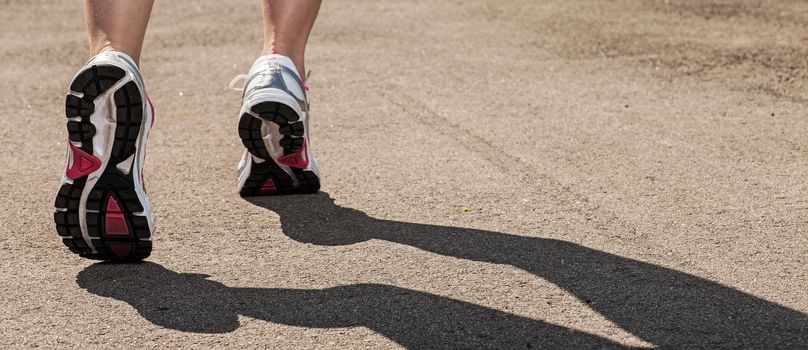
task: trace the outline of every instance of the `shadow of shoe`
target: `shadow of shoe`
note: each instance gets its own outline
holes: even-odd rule
[[[482,230],[381,220],[373,218],[358,210],[338,206],[328,194],[323,192],[312,195],[289,197],[265,197],[248,199],[251,203],[279,214],[284,234],[297,241],[322,245],[343,245],[376,239],[407,245],[445,256],[499,264],[508,264],[547,280],[566,290],[627,331],[648,342],[663,347],[723,347],[808,348],[808,315],[762,299],[727,286],[682,272],[600,251],[566,241],[522,236]]]

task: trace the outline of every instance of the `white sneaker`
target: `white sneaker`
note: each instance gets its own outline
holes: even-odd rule
[[[142,171],[145,153],[144,149],[153,120],[154,110],[145,93],[143,81],[133,60],[123,52],[107,51],[96,55],[82,67],[73,79],[66,100],[67,129],[69,135],[66,170],[56,198],[54,218],[58,234],[69,249],[83,257],[102,260],[125,261],[141,260],[149,256],[152,248],[151,238],[154,228],[151,206],[143,186]]]
[[[248,75],[236,77],[231,84],[231,89],[239,79],[246,79],[243,90],[243,101],[238,128],[238,133],[247,150],[237,168],[239,179],[239,191],[242,196],[259,196],[264,195],[317,192],[320,187],[320,178],[318,165],[313,155],[309,134],[308,120],[309,116],[309,103],[307,93],[293,62],[287,57],[279,55],[260,56],[254,63]]]

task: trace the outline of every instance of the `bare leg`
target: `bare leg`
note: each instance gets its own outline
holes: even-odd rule
[[[264,35],[265,35],[264,47],[261,55],[278,54],[290,57],[295,64],[302,79],[305,75],[304,54],[308,38],[317,16],[322,0],[263,0]]]
[[[111,50],[120,51],[130,55],[138,65],[146,29],[154,0],[85,0],[85,13],[89,35],[91,54],[95,55],[102,51]]]

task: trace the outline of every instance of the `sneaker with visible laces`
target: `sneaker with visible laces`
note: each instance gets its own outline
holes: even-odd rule
[[[239,79],[245,79],[243,91],[243,99],[238,126],[238,133],[246,149],[237,169],[239,177],[238,189],[242,196],[256,196],[299,193],[314,193],[320,189],[320,178],[318,165],[313,155],[309,134],[309,103],[307,91],[291,59],[280,54],[258,57],[247,76],[237,76],[231,83],[231,89]]]
[[[143,186],[142,171],[145,153],[144,149],[154,117],[153,106],[146,95],[142,78],[134,61],[125,52],[107,51],[95,56],[82,67],[71,82],[66,102],[68,140],[66,170],[56,198],[54,218],[58,234],[69,249],[85,258],[113,261],[137,261],[148,257],[152,248],[151,238],[154,228],[151,206]]]

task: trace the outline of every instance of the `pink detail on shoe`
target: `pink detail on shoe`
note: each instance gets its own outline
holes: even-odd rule
[[[107,204],[105,218],[105,236],[128,236],[129,232],[125,217],[120,208],[116,200],[111,196],[110,196]]]
[[[267,179],[262,185],[259,191],[259,194],[265,195],[270,194],[274,194],[277,190],[276,184],[275,184],[273,179]]]
[[[148,96],[149,95],[146,95],[147,101],[149,105],[152,117],[151,122],[151,126],[153,127],[155,120],[155,115],[156,117],[155,110],[153,104]]]
[[[304,90],[308,92],[310,90],[308,85],[304,85]]]
[[[132,244],[124,243],[111,243],[113,244],[109,244],[110,249],[113,251],[114,255],[120,258],[124,258],[128,257],[133,250],[133,248]]]
[[[307,156],[307,146],[305,138],[301,149],[299,152],[297,152],[288,154],[278,157],[278,162],[282,164],[286,165],[290,167],[303,169],[307,167],[309,163],[309,160]]]
[[[92,155],[87,153],[75,146],[70,142],[68,142],[72,156],[73,162],[66,170],[66,175],[69,179],[74,180],[87,175],[99,169],[102,163],[101,160]]]

